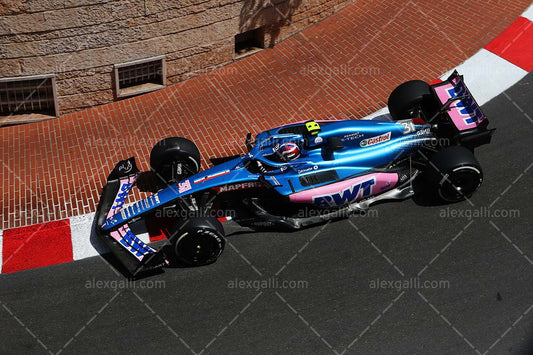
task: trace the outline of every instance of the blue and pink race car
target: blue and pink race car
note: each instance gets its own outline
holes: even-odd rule
[[[309,121],[289,124],[260,133],[253,140],[250,133],[246,138],[247,155],[213,159],[214,167],[200,172],[200,153],[195,144],[184,138],[167,138],[155,145],[150,156],[151,169],[160,181],[158,191],[144,199],[125,206],[125,200],[140,175],[133,158],[119,162],[109,176],[97,210],[95,231],[133,276],[159,269],[172,262],[195,266],[213,263],[224,250],[224,230],[217,216],[228,215],[239,224],[253,228],[297,229],[348,216],[365,210],[378,201],[407,198],[419,193],[446,202],[454,202],[469,198],[479,187],[483,179],[482,169],[473,152],[476,147],[489,143],[494,130],[487,129],[488,121],[458,73],[454,72],[447,80],[435,85],[416,80],[403,83],[391,93],[388,102],[390,114],[382,116],[380,120]],[[174,212],[175,220],[166,245],[158,250],[142,242],[130,229],[132,223],[160,216],[161,210]]]

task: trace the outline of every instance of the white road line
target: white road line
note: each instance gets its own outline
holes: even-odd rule
[[[98,255],[100,253],[104,253],[109,252],[108,248],[98,239],[91,235],[92,225],[95,213],[87,214],[70,218],[70,224],[71,236],[73,251],[73,259],[78,260]]]
[[[533,21],[533,3],[532,6],[531,4],[527,10],[526,8],[526,10],[521,16],[526,18],[530,20],[531,21]]]

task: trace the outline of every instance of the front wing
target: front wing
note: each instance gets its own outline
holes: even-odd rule
[[[101,194],[100,201],[95,215],[96,223],[96,235],[109,247],[112,252],[132,276],[137,276],[142,273],[161,269],[167,262],[163,253],[147,245],[138,238],[131,230],[128,224],[123,224],[116,228],[103,231],[102,226],[107,219],[118,213],[123,209],[125,201],[129,192],[135,183],[140,172],[136,166],[135,159],[131,158],[119,162],[109,176]]]

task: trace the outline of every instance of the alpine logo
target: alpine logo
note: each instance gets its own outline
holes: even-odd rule
[[[318,196],[313,196],[313,203],[321,207],[325,208],[339,206],[348,204],[360,199],[367,197],[372,195],[372,189],[376,182],[376,177],[372,177],[369,179],[355,184],[341,191],[336,193]]]
[[[125,174],[129,173],[132,169],[132,164],[130,160],[129,160],[125,162],[118,166],[118,171]]]
[[[366,147],[382,143],[390,140],[391,138],[391,133],[390,131],[381,135],[362,140],[361,139],[360,146],[362,147]]]

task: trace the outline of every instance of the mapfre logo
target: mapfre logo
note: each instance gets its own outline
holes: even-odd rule
[[[318,196],[313,196],[313,203],[321,207],[332,207],[345,205],[351,203],[355,201],[372,195],[372,189],[376,182],[376,178],[374,177],[369,178],[369,179],[353,185],[341,191],[336,193]]]
[[[263,186],[260,182],[256,181],[253,181],[249,182],[237,183],[233,184],[225,185],[213,188],[219,192],[223,192],[240,190]]]
[[[362,147],[366,147],[385,142],[390,140],[391,138],[391,132],[388,132],[381,135],[362,140],[361,139],[360,146]]]

